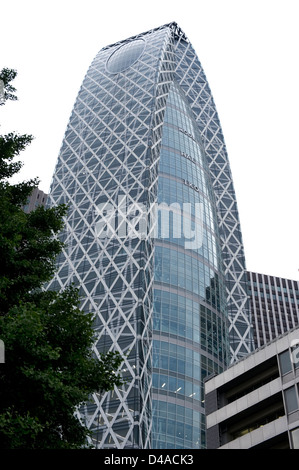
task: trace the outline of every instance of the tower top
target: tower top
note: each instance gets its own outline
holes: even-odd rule
[[[130,37],[112,44],[106,46],[102,48],[102,50],[106,50],[117,45],[120,45],[133,40],[144,37],[145,36],[154,32],[167,28],[171,30],[176,38],[179,38],[185,40],[186,42],[190,42],[189,41],[186,35],[180,27],[177,22],[171,22],[152,29]]]

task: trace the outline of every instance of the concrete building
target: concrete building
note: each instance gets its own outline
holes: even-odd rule
[[[268,275],[252,272],[247,272],[248,283],[253,327],[253,336],[256,348],[259,348],[279,336],[294,328],[299,326],[299,282],[294,280],[286,279]]]
[[[37,206],[43,205],[45,206],[47,202],[47,194],[42,191],[38,188],[35,188],[30,196],[27,200],[26,204],[23,208],[24,212],[28,213],[36,209]]]
[[[299,401],[298,397],[299,375],[299,329],[293,329],[238,362],[219,375],[207,379],[205,383],[205,402],[207,426],[207,448],[234,449],[241,449],[264,448],[268,449],[283,448],[299,448]]]

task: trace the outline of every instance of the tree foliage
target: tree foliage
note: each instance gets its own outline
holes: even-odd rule
[[[13,93],[17,90],[11,85],[11,81],[13,81],[17,75],[17,74],[16,70],[11,69],[7,68],[3,68],[0,72],[0,80],[3,84],[3,93],[4,97],[0,96],[0,105],[4,105],[7,100],[17,100],[17,96]]]
[[[51,279],[55,271],[55,261],[63,246],[58,237],[63,225],[63,217],[67,211],[65,204],[50,208],[39,207],[28,215],[21,209],[39,180],[35,179],[12,186],[7,179],[21,169],[21,163],[12,161],[32,140],[32,136],[11,133],[0,137],[0,339],[5,343],[5,363],[0,365],[0,449],[13,449],[81,448],[86,442],[88,431],[79,421],[75,413],[78,405],[87,401],[91,393],[111,390],[123,382],[117,371],[123,359],[117,353],[108,353],[99,360],[93,357],[92,350],[94,335],[92,314],[86,314],[81,310],[78,290],[71,286],[61,292],[43,290],[43,285]],[[3,70],[0,74],[6,88],[5,100],[15,99],[10,82],[15,76],[15,71]]]

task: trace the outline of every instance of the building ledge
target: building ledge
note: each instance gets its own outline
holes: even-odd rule
[[[261,443],[269,440],[278,436],[282,434],[288,430],[287,419],[285,415],[255,430],[248,433],[243,436],[236,439],[218,448],[221,449],[249,449]]]
[[[228,419],[255,405],[255,404],[267,399],[273,395],[281,391],[281,381],[280,377],[279,377],[251,392],[242,397],[226,405],[207,416],[207,428],[211,427]]]

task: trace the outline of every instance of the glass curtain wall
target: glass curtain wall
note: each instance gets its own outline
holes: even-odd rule
[[[215,203],[203,151],[198,133],[188,105],[178,85],[174,83],[168,96],[163,128],[162,143],[159,166],[158,193],[159,212],[158,235],[155,241],[155,267],[153,329],[153,419],[152,442],[153,448],[205,448],[205,431],[203,378],[213,372],[221,372],[227,360],[227,324],[224,280],[222,273],[222,265],[216,219]],[[188,233],[186,229],[190,221],[192,232]],[[187,238],[193,234],[193,243]],[[190,220],[184,220],[190,216]]]

